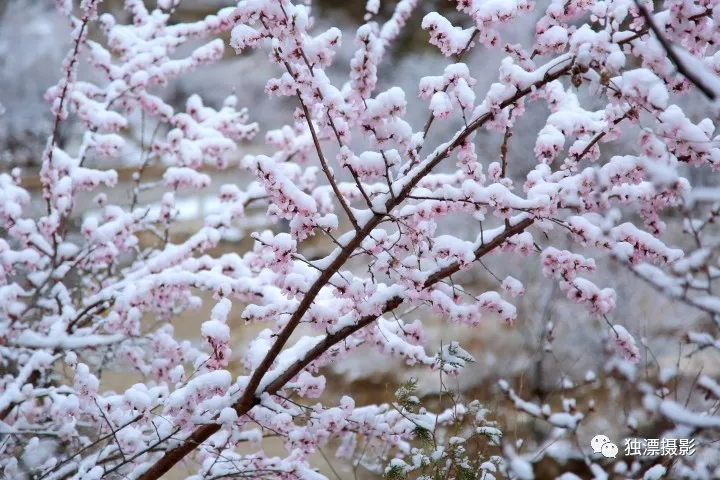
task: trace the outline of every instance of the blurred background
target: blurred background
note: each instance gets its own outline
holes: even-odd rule
[[[478,360],[454,380],[454,387],[466,398],[478,398],[494,412],[508,439],[529,438],[540,444],[552,435],[547,426],[509,409],[496,383],[505,377],[525,399],[558,405],[563,383],[581,385],[590,370],[601,379],[573,390],[580,401],[595,399],[597,412],[585,424],[580,436],[588,441],[596,433],[623,435],[632,399],[605,375],[615,367],[607,346],[608,326],[568,301],[553,283],[543,278],[537,257],[524,262],[499,255],[461,275],[479,292],[499,288],[499,279],[511,274],[525,284],[526,294],[517,300],[518,322],[511,328],[490,317],[474,331],[448,324],[425,314],[433,348],[457,339]],[[0,0],[0,172],[22,166],[25,186],[38,189],[39,158],[52,125],[49,107],[43,99],[44,90],[57,82],[61,62],[68,49],[69,28],[66,19],[56,14],[52,0]],[[687,392],[699,370],[716,379],[720,374],[720,363],[708,361],[704,353],[688,357],[681,349],[679,340],[688,329],[704,329],[708,321],[696,312],[668,302],[598,252],[591,252],[600,267],[592,279],[598,286],[615,288],[619,297],[611,321],[623,325],[639,340],[644,339],[642,370],[676,367],[684,378],[680,388]],[[224,61],[176,80],[162,94],[175,107],[182,108],[188,95],[198,92],[209,106],[216,106],[234,92],[263,131],[280,127],[291,120],[294,102],[265,96],[265,81],[278,73],[262,51],[237,56],[228,46]],[[397,85],[405,89],[409,103],[407,119],[418,131],[428,116],[427,103],[417,98],[417,83],[423,75],[440,75],[450,61],[427,43],[428,34],[419,28],[424,13],[439,9],[454,18],[451,1],[423,1],[380,68],[378,92]],[[401,361],[374,354],[355,356],[328,369],[328,399],[351,392],[359,404],[390,401],[399,384],[411,377],[418,378],[421,394],[431,396],[440,389],[437,373],[404,366]],[[328,74],[339,85],[347,81],[350,61],[356,48],[353,31],[363,22],[364,0],[324,0],[314,2],[317,28],[336,26],[343,31],[343,44]],[[528,105],[528,113],[519,121],[508,151],[510,174],[519,183],[536,162],[533,153],[536,133],[543,125],[547,107],[537,103]],[[182,223],[172,231],[176,242],[197,228],[206,213],[217,207],[213,197],[223,183],[236,182],[242,186],[248,179],[237,168],[213,175],[213,186],[204,195],[184,197],[180,202]],[[496,79],[502,52],[477,46],[465,59],[478,82],[475,89],[479,99]],[[196,20],[233,2],[222,0],[185,0],[171,18],[175,21]],[[209,297],[203,311],[189,313],[173,320],[179,336],[199,342],[199,326],[214,303]],[[537,11],[502,32],[504,42],[529,44],[534,34],[534,22],[545,4],[540,0]],[[128,151],[117,167],[126,182],[140,158],[140,139],[144,133],[138,117],[125,134],[135,141],[136,151]],[[498,160],[502,135],[482,130],[476,137],[477,152],[486,164]],[[241,308],[234,308],[233,332],[236,352],[264,326],[245,325],[240,318]],[[72,151],[82,132],[71,120],[62,124],[60,144]],[[121,372],[103,376],[104,389],[122,389],[140,379]],[[436,143],[458,129],[459,118],[434,124],[430,141]],[[685,245],[680,230],[681,218],[670,217],[667,239],[670,245]],[[240,235],[223,242],[217,250],[244,252],[252,245]],[[550,448],[546,451],[548,479],[568,460]],[[305,255],[319,256],[329,251],[330,243],[318,238],[304,244]],[[122,22],[128,18],[120,0],[105,0],[101,7]],[[617,144],[601,146],[604,157],[632,143],[635,134],[630,128]],[[283,227],[268,224],[262,211],[248,219],[247,230]],[[461,218],[447,222],[439,231],[468,232],[468,238],[474,235]],[[240,148],[240,154],[265,151],[262,135]],[[701,102],[695,102],[686,110],[695,122],[708,115]],[[700,171],[686,172],[693,185],[708,185],[710,176]],[[602,108],[603,102],[578,91],[585,108]],[[129,196],[129,186],[121,183],[109,201],[121,201]],[[384,20],[390,17],[396,2],[386,1],[377,19]],[[553,240],[556,247],[572,248],[571,242],[555,231]],[[161,192],[152,189],[143,194],[146,202],[157,201]],[[102,80],[85,65],[80,76]],[[79,218],[93,212],[77,208]],[[349,472],[347,465],[337,465],[338,472]],[[548,324],[552,323],[551,343]]]

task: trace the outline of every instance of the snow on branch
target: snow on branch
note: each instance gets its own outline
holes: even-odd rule
[[[185,20],[176,1],[123,0],[128,19],[98,11],[99,0],[56,2],[73,30],[57,83],[45,92],[54,127],[45,145],[35,190],[19,168],[0,173],[0,358],[7,373],[0,382],[0,468],[6,476],[61,480],[122,477],[157,480],[181,463],[192,470],[190,478],[325,478],[313,460],[327,445],[339,445],[337,457],[401,480],[430,465],[454,465],[468,478],[534,478],[534,461],[548,457],[580,460],[583,475],[604,478],[612,472],[650,478],[661,470],[654,464],[602,463],[583,450],[579,438],[597,411],[594,400],[583,404],[568,393],[614,380],[645,401],[623,427],[637,429],[637,415],[661,414],[677,433],[698,432],[710,456],[713,446],[705,431],[720,427],[707,404],[689,407],[670,398],[671,372],[663,370],[654,386],[648,369],[657,360],[638,324],[622,316],[629,300],[618,269],[668,300],[700,312],[712,328],[673,332],[674,341],[693,345],[689,356],[720,351],[718,198],[714,175],[720,165],[717,118],[705,118],[685,95],[696,90],[711,100],[720,97],[719,9],[713,1],[667,0],[654,12],[633,0],[458,1],[453,16],[438,10],[416,17],[424,2],[400,0],[391,8],[376,0],[365,3],[363,24],[353,31],[327,25],[308,1],[242,0],[195,21]],[[551,427],[545,442],[507,443],[480,405],[449,394],[444,382],[489,361],[482,349],[465,337],[436,341],[429,331],[469,329],[484,338],[489,329],[528,328],[527,299],[538,287],[548,283],[573,304],[574,329],[604,349],[605,377],[589,372],[579,384],[560,371],[562,395],[557,400],[539,388],[529,393],[503,380],[497,385],[515,411]],[[367,354],[436,374],[450,407],[435,413],[421,405],[414,385],[398,391],[398,403],[359,405],[350,395],[334,400],[326,391],[336,379],[325,375],[338,362],[365,361]],[[273,76],[263,79],[268,100],[255,99],[249,112],[233,94],[216,104],[191,92],[179,106],[159,93],[167,85],[221,61],[232,52],[267,57]],[[431,45],[409,90],[382,77],[404,29],[417,29]],[[198,222],[182,223],[186,192],[209,198],[218,206]],[[284,125],[268,130],[253,121],[253,109],[279,109],[291,105]],[[142,381],[117,392],[103,383],[108,372],[134,372]],[[538,350],[552,354],[555,328],[547,306]],[[692,388],[717,401],[720,394],[717,379],[698,374]],[[236,319],[261,326],[245,346],[235,339]],[[469,443],[484,435],[497,454],[479,462]],[[693,477],[701,463],[686,458],[666,467],[679,476]],[[279,438],[287,452],[273,457],[262,452],[263,439]],[[189,316],[196,320],[194,342],[175,331]],[[71,120],[82,130],[73,143],[59,137]],[[474,431],[442,437],[465,419]],[[469,61],[475,53],[491,64],[479,71]],[[249,71],[232,80],[244,89]],[[140,118],[139,146],[130,144]]]

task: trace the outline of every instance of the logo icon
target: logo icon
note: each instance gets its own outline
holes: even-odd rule
[[[618,453],[618,446],[611,442],[608,442],[604,444],[603,445],[601,449],[601,453],[604,457],[609,458],[616,458],[616,457]]]
[[[618,451],[618,446],[611,442],[607,436],[603,435],[597,435],[592,438],[591,442],[591,446],[594,453],[598,453],[602,455],[607,458],[616,458]]]

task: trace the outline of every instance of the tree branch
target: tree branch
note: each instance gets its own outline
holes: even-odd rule
[[[356,231],[360,229],[359,228],[357,221],[339,189],[330,170],[325,158],[311,118],[309,110],[303,101],[299,90],[297,90],[297,95],[305,116],[322,168],[331,187],[342,207],[347,214],[349,219]]]
[[[387,214],[376,212],[356,233],[325,270],[318,277],[308,290],[260,364],[253,373],[242,396],[233,406],[239,416],[246,413],[257,403],[256,391],[262,380],[312,304],[321,290],[345,263],[375,227],[384,219]],[[386,200],[385,211],[389,212],[403,202],[409,196],[416,185],[453,151],[457,148],[476,130],[493,118],[493,114],[489,112],[482,115],[461,130],[452,141],[424,164],[418,165],[417,170],[409,181],[405,182],[400,193]],[[219,430],[220,426],[216,424],[209,424],[197,428],[184,443],[169,452],[138,478],[138,480],[153,480],[158,479],[202,443]],[[548,68],[542,79],[525,88],[517,90],[514,94],[499,105],[500,109],[512,105],[531,92],[568,73],[574,64],[572,57],[566,57],[561,61]],[[568,64],[551,73],[563,61]],[[493,242],[488,242],[483,248],[491,246]],[[386,307],[392,307],[391,302]]]
[[[661,44],[666,52],[670,61],[675,65],[676,69],[702,92],[706,97],[712,101],[717,100],[717,94],[709,87],[692,71],[687,67],[674,50],[673,47],[661,32],[654,22],[650,13],[638,0],[634,0],[641,14],[644,18],[650,29],[655,35],[657,39]]]

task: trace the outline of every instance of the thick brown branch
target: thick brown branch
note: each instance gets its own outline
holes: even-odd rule
[[[302,359],[295,363],[279,376],[265,387],[264,391],[272,394],[282,389],[285,384],[298,374],[312,362],[329,349],[375,321],[379,317],[372,315],[361,318],[356,324],[344,328],[333,334],[329,335],[308,352]],[[148,471],[139,478],[141,479],[158,478],[176,463],[195,449],[197,445],[203,442],[220,429],[220,424],[207,424],[195,430],[189,438],[178,448],[170,451]],[[475,254],[476,260],[481,258],[499,246],[510,237],[523,231],[533,223],[533,219],[525,219],[520,222],[493,239],[476,249]],[[428,288],[460,270],[461,266],[458,262],[440,270],[429,276],[424,285]],[[240,402],[233,407],[239,415],[245,414],[258,403],[257,396],[252,396],[243,401],[248,395],[244,395]],[[404,297],[396,296],[386,302],[381,315],[389,312],[400,306],[404,302]]]
[[[233,406],[239,415],[247,413],[257,402],[257,390],[262,380],[312,304],[316,297],[331,278],[345,263],[368,235],[386,217],[385,213],[376,212],[365,225],[358,229],[353,237],[340,251],[328,267],[322,272],[304,295],[302,300],[258,367],[254,371],[242,396]],[[403,187],[400,193],[387,199],[385,212],[389,212],[407,199],[416,185],[453,151],[457,148],[476,130],[482,126],[492,118],[492,113],[487,113],[477,118],[462,130],[451,142],[424,165],[414,175]],[[168,452],[137,480],[154,480],[159,478],[221,428],[215,423],[198,427],[182,445]],[[536,89],[568,73],[574,64],[571,60],[567,65],[552,73],[548,71],[542,79],[527,88],[521,89],[500,104],[500,109],[512,105]]]
[[[305,368],[313,361],[332,347],[363,328],[374,322],[378,317],[397,308],[404,302],[404,297],[396,296],[386,301],[380,316],[372,315],[363,317],[354,325],[348,326],[331,335],[327,336],[312,349],[300,360],[289,367],[286,371],[267,386],[265,391],[269,393],[275,393]],[[509,238],[527,229],[535,221],[531,219],[524,219],[504,232],[475,250],[475,257],[477,261],[499,246]],[[460,270],[462,264],[454,263],[430,275],[424,284],[424,288],[429,288]]]

